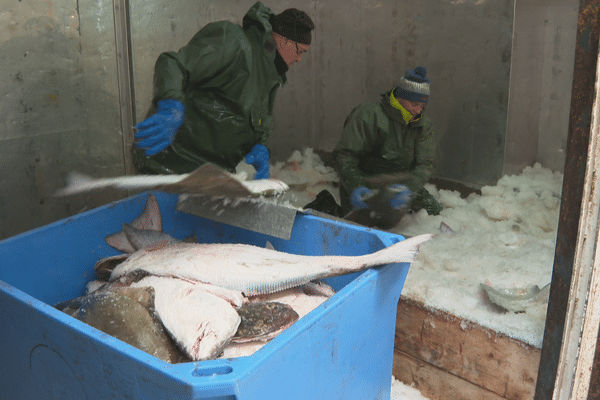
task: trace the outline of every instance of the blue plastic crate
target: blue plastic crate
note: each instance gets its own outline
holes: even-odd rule
[[[224,360],[169,364],[70,317],[50,305],[83,295],[86,283],[94,279],[93,266],[98,259],[119,253],[105,244],[104,237],[121,229],[122,223],[132,221],[141,213],[147,198],[146,192],[4,240],[0,245],[0,399],[145,399],[370,399],[390,399],[396,307],[409,267],[405,262],[327,280],[338,293],[300,320],[251,356]],[[297,215],[290,241],[283,240],[207,220],[176,211],[177,196],[154,192],[160,206],[165,232],[182,239],[195,233],[200,243],[247,243],[264,247],[269,240],[277,250],[304,255],[359,255],[369,253],[403,240],[402,236],[306,215]]]

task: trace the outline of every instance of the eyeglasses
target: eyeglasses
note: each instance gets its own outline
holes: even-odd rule
[[[286,38],[285,37],[286,43],[293,43],[296,49],[296,53],[299,57],[300,56],[308,50],[308,48],[303,48],[299,47],[299,43],[290,39]],[[303,46],[307,46],[308,47],[307,45],[303,45]]]

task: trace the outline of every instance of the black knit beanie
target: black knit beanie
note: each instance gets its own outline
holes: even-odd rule
[[[272,26],[272,31],[296,42],[308,45],[311,45],[311,32],[314,28],[314,24],[310,17],[304,12],[295,8],[285,9],[282,13],[270,17],[270,22]]]

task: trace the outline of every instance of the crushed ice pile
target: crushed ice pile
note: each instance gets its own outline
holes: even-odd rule
[[[403,296],[422,302],[427,306],[437,308],[541,348],[547,307],[547,303],[535,303],[523,313],[507,312],[492,305],[480,285],[484,283],[497,288],[513,288],[537,285],[541,288],[551,281],[562,185],[562,174],[545,169],[538,163],[531,167],[526,167],[520,175],[504,176],[498,181],[496,186],[486,186],[481,189],[481,195],[473,194],[462,200],[457,192],[438,190],[433,185],[426,185],[444,207],[439,216],[429,216],[424,210],[404,217],[392,231],[412,236],[417,234],[439,232],[437,238],[423,245],[416,261],[412,263],[403,291]],[[457,233],[453,235],[441,233],[439,228],[442,221]]]

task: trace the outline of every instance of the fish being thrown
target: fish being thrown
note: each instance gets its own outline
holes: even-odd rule
[[[143,271],[152,275],[177,277],[211,284],[232,290],[242,291],[246,296],[270,293],[302,285],[315,280],[358,272],[369,268],[391,263],[412,262],[418,250],[419,245],[431,239],[434,235],[426,234],[407,239],[371,254],[359,256],[308,256],[291,254],[244,244],[214,244],[180,243],[168,245],[157,245],[137,251],[116,267],[111,274],[111,280],[115,280],[122,276],[138,271]]]
[[[232,174],[213,164],[207,162],[188,174],[174,175],[142,175],[124,176],[109,178],[94,178],[78,173],[71,173],[67,179],[67,186],[54,194],[58,196],[66,196],[101,189],[112,188],[126,190],[154,189],[174,193],[206,194],[212,196],[234,198],[268,194],[276,194],[284,192],[289,188],[284,182],[273,179],[247,180],[245,174]]]

